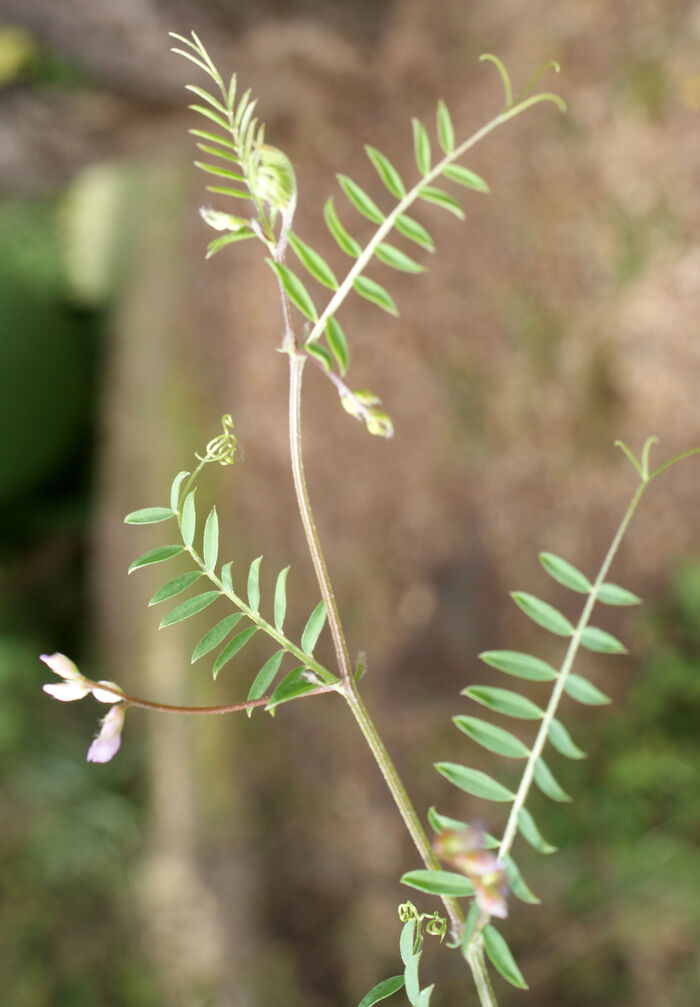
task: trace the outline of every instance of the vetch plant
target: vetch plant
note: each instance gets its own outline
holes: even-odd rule
[[[512,599],[529,619],[567,643],[559,667],[518,650],[490,650],[480,655],[483,662],[507,676],[511,686],[472,685],[462,691],[471,705],[453,718],[456,726],[471,742],[509,760],[502,781],[453,760],[437,763],[436,771],[462,791],[508,810],[483,812],[489,826],[452,819],[431,808],[427,817],[435,836],[431,843],[360,694],[364,655],[352,662],[305,482],[301,427],[302,378],[306,365],[318,366],[333,384],[345,409],[375,436],[392,437],[393,424],[377,393],[348,385],[349,345],[337,313],[354,293],[392,315],[399,313],[392,295],[368,273],[376,261],[404,273],[423,273],[425,252],[434,252],[432,237],[412,214],[427,203],[463,219],[461,202],[441,185],[453,183],[479,195],[490,191],[486,182],[460,161],[481,139],[524,111],[545,101],[565,110],[561,98],[550,92],[530,93],[542,72],[515,98],[507,70],[494,55],[482,56],[498,69],[506,96],[503,110],[468,138],[458,143],[447,105],[439,100],[436,117],[437,149],[422,121],[413,118],[413,141],[418,180],[407,184],[390,161],[374,146],[364,148],[385,192],[383,207],[350,177],[338,174],[339,188],[352,209],[375,226],[371,239],[361,246],[332,197],[323,210],[329,233],[351,263],[340,280],[322,256],[293,230],[298,187],[292,163],[284,153],[268,143],[250,91],[239,94],[236,76],[225,82],[195,33],[189,39],[175,34],[176,49],[212,81],[213,91],[187,84],[199,102],[190,106],[201,119],[191,131],[205,160],[195,162],[213,180],[207,191],[233,201],[238,213],[206,206],[200,215],[217,234],[207,245],[207,258],[243,241],[260,243],[278,287],[283,331],[280,349],[289,360],[289,437],[292,474],[298,507],[319,589],[299,641],[285,631],[288,567],[276,574],[272,611],[261,606],[261,555],[251,561],[244,576],[234,575],[232,560],[221,563],[218,513],[197,514],[197,487],[207,464],[234,465],[237,446],[232,416],[223,416],[221,433],[210,441],[193,470],[180,472],[172,483],[168,504],[136,510],[124,519],[131,525],[172,524],[172,543],[149,550],[130,565],[130,573],[149,566],[179,562],[179,568],[150,599],[150,605],[169,605],[161,629],[181,622],[226,599],[230,612],[216,620],[193,649],[192,663],[210,658],[215,679],[259,633],[269,641],[270,653],[239,703],[209,707],[176,707],[129,695],[114,683],[89,681],[63,654],[41,658],[63,681],[43,686],[56,699],[69,701],[91,696],[111,706],[87,755],[90,761],[107,762],[119,749],[125,712],[130,705],[161,712],[206,716],[261,709],[273,714],[282,704],[333,692],[346,703],[376,761],[423,864],[402,877],[403,884],[440,898],[446,915],[419,913],[410,901],[399,907],[401,972],[378,983],[360,1002],[367,1007],[403,989],[412,1007],[428,1007],[434,986],[421,984],[418,971],[425,934],[442,938],[468,962],[481,1007],[496,1005],[486,960],[513,986],[527,986],[502,933],[491,921],[507,919],[510,895],[532,905],[540,901],[523,879],[512,852],[519,836],[544,855],[553,853],[527,805],[534,786],[555,802],[570,801],[549,765],[559,757],[578,760],[584,756],[558,715],[564,693],[591,707],[608,702],[606,695],[572,670],[580,648],[606,655],[625,654],[623,643],[591,623],[596,603],[613,606],[637,605],[641,600],[607,578],[624,535],[646,489],[667,468],[700,449],[691,449],[652,470],[649,459],[654,437],[647,440],[638,459],[624,443],[619,445],[637,471],[638,485],[593,581],[556,554],[542,552],[539,559],[546,572],[564,588],[581,596],[582,610],[575,624],[548,603],[525,591],[513,592]],[[325,667],[315,655],[316,644],[327,622],[333,644],[334,667]],[[539,704],[517,692],[517,680],[541,683],[543,699]],[[498,719],[507,718],[533,728],[516,734]]]

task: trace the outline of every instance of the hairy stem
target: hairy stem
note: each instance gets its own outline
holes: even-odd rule
[[[102,692],[110,692],[114,694],[116,702],[120,700],[126,705],[162,713],[169,713],[189,715],[220,715],[251,710],[268,704],[272,696],[267,696],[260,699],[224,705],[204,707],[195,707],[164,704],[129,695],[117,687],[113,687],[106,683],[93,683]],[[337,691],[336,686],[321,686],[294,699],[309,697]]]

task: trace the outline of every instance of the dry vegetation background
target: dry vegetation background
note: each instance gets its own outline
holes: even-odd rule
[[[620,437],[637,449],[649,433],[660,437],[659,459],[699,443],[700,5],[689,0],[566,0],[470,4],[455,0],[338,3],[271,0],[0,0],[0,187],[7,272],[27,254],[23,229],[34,205],[55,204],[63,308],[94,325],[95,340],[66,376],[41,370],[49,317],[17,373],[38,377],[17,402],[10,393],[15,371],[5,370],[5,471],[47,438],[82,366],[92,398],[44,469],[3,492],[3,513],[15,514],[77,479],[86,504],[74,521],[47,517],[5,543],[4,651],[18,629],[9,599],[18,577],[28,607],[51,584],[51,620],[32,629],[37,647],[75,652],[99,676],[165,702],[234,700],[247,691],[252,663],[229,668],[214,690],[205,667],[188,668],[195,627],[156,633],[160,616],[144,604],[160,580],[126,577],[128,562],[154,543],[153,533],[121,525],[126,511],[163,501],[169,480],[216,431],[221,412],[233,412],[245,461],[212,476],[208,491],[226,517],[226,550],[241,567],[264,551],[263,578],[288,563],[298,623],[316,596],[293,501],[286,444],[286,364],[274,351],[281,329],[274,284],[266,266],[243,244],[204,264],[203,182],[193,168],[183,84],[195,78],[168,50],[167,31],[196,29],[219,60],[255,91],[270,137],[295,163],[300,189],[296,231],[335,261],[320,210],[340,170],[379,196],[361,145],[377,144],[407,177],[412,173],[410,114],[431,121],[437,97],[446,99],[461,136],[499,109],[501,85],[477,55],[495,51],[521,82],[550,57],[563,65],[552,85],[569,103],[565,118],[546,105],[522,116],[478,148],[469,164],[491,183],[492,195],[466,197],[467,224],[430,208],[424,215],[439,248],[427,274],[414,281],[386,277],[402,311],[398,322],[360,301],[344,308],[353,386],[377,389],[397,427],[393,443],[372,439],[342,411],[330,386],[314,372],[307,380],[304,422],[310,487],[352,648],[370,652],[366,696],[418,807],[474,819],[491,811],[443,785],[430,764],[475,757],[448,719],[464,707],[457,690],[489,677],[474,655],[488,646],[532,647],[554,660],[558,648],[527,627],[505,592],[521,587],[567,605],[538,570],[536,552],[549,548],[593,574],[634,486],[633,472],[612,444]],[[7,823],[4,923],[13,937],[1,953],[17,1007],[44,1005],[319,1007],[354,1003],[379,979],[396,972],[398,876],[417,861],[346,712],[330,697],[284,709],[276,716],[198,724],[130,713],[120,763],[76,778],[95,712],[53,708],[36,690],[42,673],[25,663],[32,747],[5,772],[2,806]],[[548,862],[523,848],[519,860],[543,907],[515,906],[506,930],[533,991],[501,991],[501,1003],[536,1007],[691,1007],[698,1002],[699,762],[682,709],[697,718],[698,584],[690,564],[700,541],[697,464],[688,463],[654,487],[627,540],[614,578],[650,600],[641,613],[606,612],[599,621],[631,643],[632,658],[584,662],[616,704],[601,711],[569,707],[566,720],[592,760],[560,771],[578,803],[540,812],[561,853]],[[44,876],[45,845],[35,846],[31,913],[20,885],[27,847],[48,823],[83,847]],[[423,971],[442,975],[437,1005],[463,1003],[467,980],[456,957],[430,951]],[[640,678],[667,673],[675,660],[667,734],[656,736],[661,698],[634,701]],[[687,636],[652,614],[680,566],[680,608],[696,612]],[[67,733],[54,786],[42,785],[44,730]],[[71,359],[69,338],[55,359]]]

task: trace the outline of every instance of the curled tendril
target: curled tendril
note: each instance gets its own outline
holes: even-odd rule
[[[207,443],[204,457],[196,453],[196,456],[201,463],[217,462],[222,465],[233,465],[237,448],[237,440],[233,432],[234,423],[231,414],[224,414],[222,418],[222,433]]]
[[[417,936],[420,936],[420,932],[423,925],[425,925],[425,932],[432,936],[439,936],[441,943],[444,938],[447,930],[447,920],[441,916],[436,911],[432,914],[425,913],[419,914],[417,909],[412,902],[408,901],[398,906],[398,915],[402,923],[406,923],[412,920],[416,920],[417,926]]]

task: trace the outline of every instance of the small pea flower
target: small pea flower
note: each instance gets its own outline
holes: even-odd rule
[[[121,735],[124,723],[125,709],[124,705],[113,705],[102,720],[100,731],[92,743],[87,754],[87,762],[105,763],[111,760],[121,746]]]
[[[45,684],[42,689],[53,697],[61,701],[71,701],[80,700],[90,693],[99,702],[113,705],[101,722],[101,729],[88,750],[87,760],[93,762],[108,762],[119,750],[126,706],[119,701],[120,688],[114,683],[107,681],[94,682],[82,675],[74,663],[63,654],[57,653],[51,655],[41,655],[41,660],[56,674],[65,681]]]
[[[508,886],[505,871],[505,866],[493,850],[485,849],[485,831],[482,825],[475,825],[459,830],[446,830],[437,836],[433,843],[433,847],[438,857],[468,877],[474,885],[476,903],[482,911],[490,916],[506,918],[508,914],[507,901]]]

